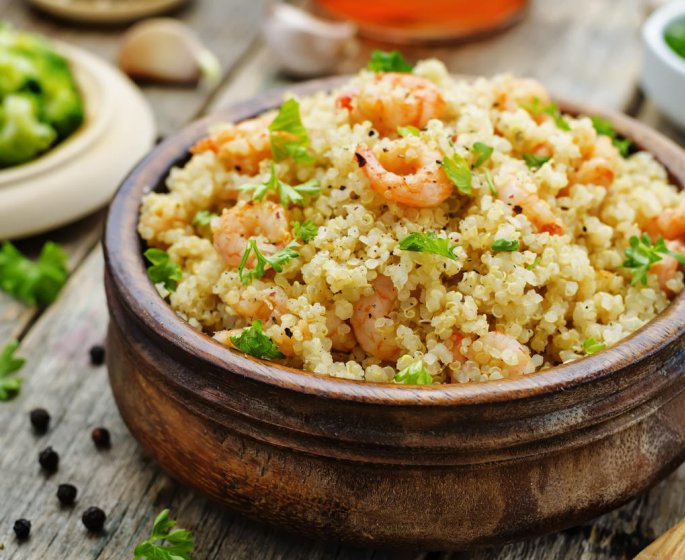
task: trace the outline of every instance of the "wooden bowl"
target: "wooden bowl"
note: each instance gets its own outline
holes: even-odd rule
[[[169,169],[188,160],[187,150],[214,122],[240,120],[280,104],[283,92],[273,92],[193,124],[160,144],[127,178],[112,203],[105,235],[107,297],[111,316],[107,357],[112,388],[123,418],[138,441],[173,476],[243,514],[304,534],[373,546],[456,549],[499,544],[568,527],[608,511],[648,488],[675,468],[685,456],[685,293],[679,295],[661,315],[618,345],[581,360],[512,381],[413,387],[346,381],[284,368],[237,354],[188,326],[159,296],[147,278],[136,228],[141,197],[152,189],[161,189]],[[681,187],[685,182],[685,154],[674,144],[629,117],[604,114],[618,130],[658,157]],[[341,84],[336,78],[290,88],[301,95]],[[564,104],[567,112],[600,113]]]

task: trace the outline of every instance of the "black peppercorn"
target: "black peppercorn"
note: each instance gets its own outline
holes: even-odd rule
[[[36,433],[43,434],[47,432],[49,425],[50,419],[50,415],[45,409],[41,408],[37,408],[30,411],[30,420],[33,427]]]
[[[95,366],[99,366],[103,364],[105,359],[105,348],[101,345],[94,345],[89,349],[90,359],[91,365]]]
[[[82,522],[87,529],[92,532],[97,532],[102,530],[106,519],[106,516],[103,510],[97,507],[90,507],[82,514]]]
[[[17,519],[14,524],[13,529],[18,540],[24,540],[28,538],[30,534],[31,528],[31,521],[24,519]]]
[[[74,485],[68,484],[61,484],[58,486],[57,497],[62,505],[71,505],[74,503],[77,493],[77,489]]]
[[[50,472],[56,472],[58,469],[59,461],[59,457],[58,453],[53,450],[52,447],[48,447],[40,452],[39,457],[39,462],[41,466],[45,471]]]
[[[103,427],[99,427],[92,430],[91,437],[97,448],[109,448],[111,444],[111,440],[109,431]]]

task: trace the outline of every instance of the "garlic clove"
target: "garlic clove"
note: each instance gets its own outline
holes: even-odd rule
[[[119,52],[119,66],[129,77],[147,79],[163,82],[180,83],[195,83],[202,78],[214,84],[220,80],[222,72],[220,63],[216,56],[203,46],[193,31],[185,25],[171,18],[152,18],[134,25],[124,35]]]
[[[353,24],[342,22],[331,22],[320,19],[303,10],[288,4],[277,4],[269,10],[262,29],[263,38],[282,67],[290,74],[301,77],[309,77],[321,75],[332,71],[342,59],[347,57],[355,46],[354,38],[357,30]]]

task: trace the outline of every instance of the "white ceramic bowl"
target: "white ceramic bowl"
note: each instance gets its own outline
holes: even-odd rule
[[[98,58],[80,49],[60,44],[57,49],[69,59],[84,100],[86,114],[84,122],[78,130],[65,140],[38,158],[25,164],[0,170],[0,240],[22,237],[42,232],[76,220],[107,204],[121,181],[137,161],[143,157],[155,142],[155,127],[152,113],[143,95],[120,71]]]
[[[669,23],[679,19],[685,19],[685,1],[675,1],[665,5],[653,13],[648,19],[643,28],[644,56],[642,76],[642,86],[645,92],[662,112],[681,128],[685,129],[685,60],[673,51],[664,38],[664,32]]]

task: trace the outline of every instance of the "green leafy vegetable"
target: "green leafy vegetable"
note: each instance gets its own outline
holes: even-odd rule
[[[67,256],[63,249],[53,242],[46,242],[36,262],[29,260],[11,243],[6,241],[0,249],[0,288],[17,299],[29,305],[47,306],[55,300],[66,281],[68,274],[66,266]]]
[[[625,158],[629,156],[634,147],[632,141],[619,136],[609,121],[597,116],[590,116],[593,126],[598,134],[607,136],[612,140],[612,144],[616,147],[621,155]]]
[[[420,130],[416,127],[409,125],[405,126],[401,126],[397,127],[397,131],[400,136],[405,137],[410,135],[413,136],[420,136]]]
[[[685,264],[685,256],[673,251],[669,250],[665,243],[663,238],[659,236],[656,243],[652,244],[649,234],[644,233],[640,239],[636,236],[632,236],[629,241],[630,247],[625,250],[626,259],[621,266],[633,269],[633,275],[631,283],[633,286],[639,283],[647,285],[647,274],[654,263],[658,262],[662,260],[662,255],[669,255],[677,259],[681,264]]]
[[[273,156],[276,161],[281,161],[290,157],[300,163],[312,163],[315,159],[308,153],[309,139],[307,131],[302,122],[299,103],[295,99],[291,98],[284,102],[277,116],[269,126],[271,145]]]
[[[425,233],[417,232],[412,232],[400,241],[399,245],[400,249],[408,251],[434,254],[446,257],[456,261],[457,259],[453,252],[456,246],[449,247],[449,239],[438,237],[436,233],[432,232]]]
[[[540,256],[537,256],[534,261],[530,265],[526,266],[527,271],[528,270],[532,270],[540,264],[541,260],[542,260]]]
[[[368,64],[368,69],[376,73],[383,72],[392,72],[411,73],[414,67],[406,61],[402,54],[398,51],[385,52],[380,50],[374,50],[371,55],[371,58]]]
[[[472,195],[472,173],[466,161],[457,152],[450,156],[445,156],[442,161],[441,165],[447,176],[451,180],[461,193],[468,195]]]
[[[394,377],[394,381],[398,383],[416,385],[429,385],[433,383],[433,378],[427,371],[424,366],[422,361],[420,360],[416,362],[398,372]]]
[[[498,194],[493,181],[490,171],[487,168],[484,173],[486,181],[487,184],[490,192],[493,196],[497,196]]]
[[[175,528],[176,521],[169,519],[169,509],[164,509],[157,517],[154,522],[150,538],[135,547],[133,555],[136,559],[159,560],[190,560],[194,546],[192,533],[188,530]]]
[[[542,167],[545,163],[551,159],[551,156],[539,156],[532,154],[524,154],[523,158],[527,166],[532,169],[536,169]]]
[[[250,238],[238,268],[239,275],[242,283],[245,285],[251,283],[254,278],[262,278],[265,273],[267,265],[277,272],[282,272],[284,265],[293,259],[299,257],[299,253],[295,249],[301,247],[297,241],[293,240],[284,248],[271,255],[267,256],[260,251],[254,238]],[[251,253],[254,252],[257,262],[254,268],[250,270],[245,270],[248,261]]]
[[[9,376],[21,369],[25,363],[25,358],[15,357],[14,353],[18,347],[18,342],[14,341],[7,344],[0,353],[0,401],[7,401],[16,396],[19,392],[24,379],[17,376]]]
[[[155,248],[150,248],[145,251],[144,255],[151,264],[147,270],[148,277],[155,284],[163,284],[166,289],[170,291],[175,291],[182,278],[182,272],[178,264],[171,260],[169,254],[165,251]]]
[[[295,221],[291,223],[293,230],[295,238],[300,239],[305,243],[310,241],[315,238],[318,233],[318,227],[311,220],[307,220],[301,224],[299,222]]]
[[[192,225],[199,227],[206,227],[210,226],[212,218],[216,216],[216,214],[212,213],[207,210],[201,210],[196,213],[192,221]]]
[[[519,247],[519,240],[498,239],[493,243],[491,247],[494,251],[503,252],[511,252],[518,251]]]
[[[277,359],[281,359],[285,357],[279,350],[270,337],[269,337],[262,332],[262,322],[258,320],[254,320],[251,327],[245,329],[237,336],[231,336],[230,339],[232,344],[241,351],[256,358],[273,360]]]
[[[478,156],[474,164],[474,168],[478,168],[490,158],[494,150],[493,147],[480,142],[476,142],[473,146],[473,150]]]
[[[536,97],[531,104],[521,104],[521,106],[534,116],[538,116],[542,114],[547,114],[552,118],[559,129],[566,131],[570,131],[570,126],[561,113],[556,103],[552,102],[547,105],[543,106],[539,98]]]
[[[666,42],[673,51],[681,57],[685,59],[685,19],[681,18],[673,21],[666,26],[664,33],[664,38]]]
[[[583,350],[588,354],[593,354],[602,350],[606,348],[606,345],[602,343],[598,343],[592,336],[583,342]]]
[[[313,196],[320,193],[320,183],[316,180],[311,180],[296,186],[292,186],[280,180],[277,176],[274,162],[271,162],[271,175],[267,182],[259,185],[251,184],[242,185],[237,189],[246,192],[254,191],[251,199],[261,201],[270,192],[276,192],[280,201],[284,206],[288,206],[292,204],[304,206],[304,196]]]

